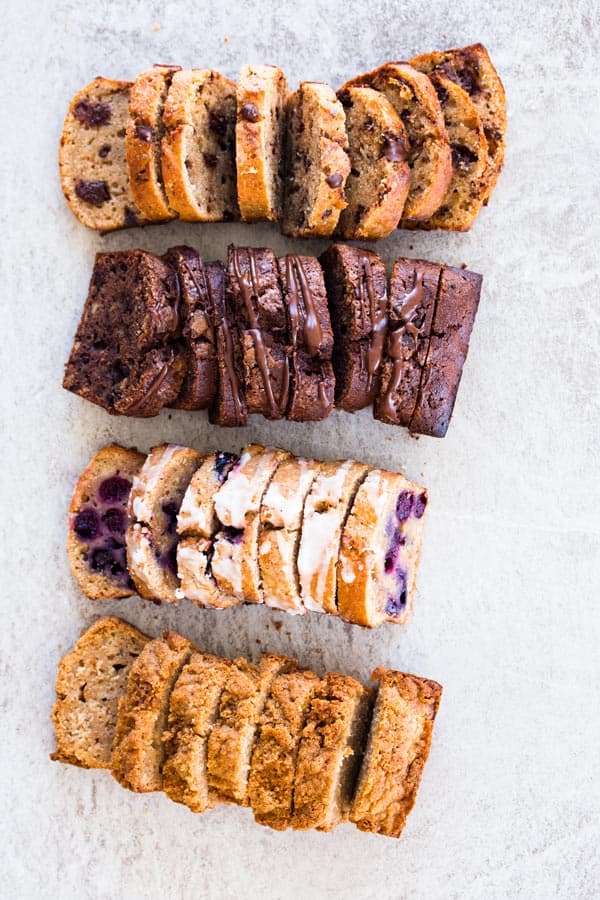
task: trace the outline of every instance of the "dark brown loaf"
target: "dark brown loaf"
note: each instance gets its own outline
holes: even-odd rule
[[[215,399],[209,411],[209,418],[212,423],[223,426],[244,426],[247,422],[248,410],[244,392],[240,360],[241,356],[238,331],[236,324],[232,296],[225,286],[226,279],[224,266],[219,262],[213,262],[206,265],[211,298],[217,357],[217,389]]]

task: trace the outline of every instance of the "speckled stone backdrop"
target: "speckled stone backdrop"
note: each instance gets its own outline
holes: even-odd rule
[[[445,0],[439,3],[341,0],[267,3],[142,2],[52,3],[4,0],[1,64],[4,77],[1,170],[3,503],[0,524],[3,576],[0,646],[2,722],[0,894],[3,898],[342,898],[430,900],[599,897],[600,710],[599,244],[598,4],[591,1],[539,4]],[[68,98],[96,74],[128,78],[154,61],[216,67],[233,78],[243,62],[277,62],[294,85],[300,78],[340,82],[383,61],[479,40],[487,44],[507,87],[510,127],[506,168],[492,201],[468,235],[397,234],[379,245],[388,264],[397,254],[425,255],[483,272],[485,287],[453,423],[446,440],[419,439],[375,423],[367,411],[308,427],[257,420],[238,433],[211,428],[203,414],[165,413],[151,421],[120,421],[60,390],[61,373],[84,298],[95,250],[139,245],[160,252],[175,242],[189,241],[209,257],[223,256],[229,240],[291,248],[272,227],[170,225],[102,238],[84,230],[68,211],[59,188],[55,153]],[[400,842],[363,834],[346,825],[332,834],[276,834],[254,825],[249,811],[224,806],[200,818],[160,796],[127,794],[105,773],[91,773],[49,762],[53,739],[49,720],[56,663],[84,625],[103,612],[117,613],[155,635],[168,624],[212,651],[255,655],[263,648],[294,654],[320,671],[334,668],[366,678],[376,664],[389,664],[438,679],[446,687],[433,747],[415,810]],[[301,621],[258,608],[205,613],[185,603],[170,609],[129,601],[96,606],[84,600],[70,577],[65,556],[65,514],[75,478],[96,448],[112,439],[146,448],[165,439],[233,450],[249,438],[328,458],[345,455],[404,470],[430,487],[431,504],[414,618],[408,627],[366,631],[312,615]]]

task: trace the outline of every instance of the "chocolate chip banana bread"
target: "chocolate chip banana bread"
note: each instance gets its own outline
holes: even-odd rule
[[[156,415],[162,407],[174,401],[182,386],[186,368],[177,343],[179,324],[179,287],[174,271],[157,257],[141,249],[97,254],[88,294],[63,379],[63,387],[115,414],[144,417]]]

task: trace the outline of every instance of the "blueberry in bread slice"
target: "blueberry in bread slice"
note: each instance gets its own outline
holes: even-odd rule
[[[183,221],[227,221],[239,218],[236,194],[235,144],[236,110],[236,85],[217,71],[205,69],[182,69],[173,76],[166,99],[163,117],[164,131],[161,146],[161,163],[168,203]]]
[[[419,486],[408,481],[403,475],[375,469],[369,472],[356,493],[343,529],[337,566],[337,598],[339,615],[352,623],[372,628],[386,621],[401,623],[406,621],[411,611],[423,533],[424,517],[428,499],[427,492]]]
[[[349,412],[354,412],[372,404],[377,390],[387,328],[387,273],[381,258],[372,251],[337,243],[331,245],[319,258],[324,272],[334,332],[333,366],[336,380],[336,406]]]
[[[209,735],[207,765],[209,787],[219,799],[234,801],[241,805],[248,805],[248,782],[252,753],[259,723],[272,682],[281,673],[296,669],[296,661],[283,656],[263,653],[257,666],[250,664],[243,659],[234,660],[220,699],[219,715]]]
[[[442,107],[452,153],[452,175],[448,189],[440,207],[427,221],[414,223],[413,227],[426,230],[442,229],[456,231],[468,231],[480,210],[486,196],[491,171],[488,162],[487,144],[479,115],[469,96],[458,84],[434,72],[429,76],[435,88]]]
[[[63,379],[63,387],[114,414],[144,417],[156,415],[162,407],[174,401],[181,388],[186,368],[177,341],[179,325],[179,289],[177,279],[172,269],[156,256],[140,249],[97,254],[87,297]]]
[[[59,169],[63,193],[72,211],[83,225],[102,232],[143,224],[144,220],[130,187],[126,162],[125,131],[128,116],[131,82],[112,80],[98,77],[75,95],[71,102],[64,122],[59,149]]]
[[[221,594],[220,606],[248,602],[262,603],[264,598],[259,566],[259,548],[260,509],[263,496],[279,464],[291,455],[284,451],[250,444],[243,450],[239,461],[215,496],[215,510],[220,526],[214,540],[211,562],[211,570]]]
[[[169,249],[163,258],[176,272],[180,289],[179,313],[182,349],[182,356],[187,367],[180,393],[172,404],[174,408],[193,410],[206,409],[214,402],[217,388],[217,365],[213,314],[208,277],[202,259],[196,251],[186,246],[177,246]]]
[[[258,548],[259,565],[265,604],[295,614],[302,614],[306,612],[302,602],[297,566],[297,560],[305,501],[315,478],[321,469],[321,462],[291,456],[281,462],[266,490],[261,503]]]
[[[127,449],[117,445],[108,445],[96,454],[78,479],[69,507],[69,528],[67,542],[67,551],[72,573],[87,596],[95,600],[124,598],[136,592],[127,569],[125,535],[128,523],[127,504],[133,481],[144,462],[145,456],[132,449]]]
[[[316,828],[323,831],[329,831],[348,818],[369,726],[372,703],[372,691],[353,678],[335,673],[329,673],[324,677],[312,698],[300,741],[296,768],[293,801],[292,827],[302,830]]]
[[[244,390],[239,332],[236,321],[233,297],[231,292],[228,288],[225,270],[221,262],[213,262],[205,265],[211,302],[217,359],[217,384],[215,398],[209,410],[209,422],[225,427],[238,427],[247,424],[248,409]]]
[[[192,476],[201,463],[203,455],[193,449],[173,444],[163,444],[152,449],[134,481],[128,503],[129,524],[126,535],[127,549],[127,560],[130,574],[141,596],[150,599],[174,602],[179,598],[180,583],[177,574],[176,552],[177,548],[177,518],[184,495]]]
[[[285,75],[279,67],[268,65],[247,65],[241,69],[237,84],[237,121],[235,133],[237,180],[237,195],[242,220],[248,222],[260,220],[280,221],[282,212],[282,192],[283,144],[285,124],[285,107],[289,91]]]
[[[399,837],[405,825],[406,819],[414,805],[423,770],[429,754],[434,723],[443,690],[437,682],[395,671],[379,670],[373,673],[379,684],[368,741],[349,818],[362,831],[368,831],[393,837]]]
[[[392,105],[383,94],[368,87],[351,87],[337,94],[344,108],[351,169],[345,188],[347,205],[340,215],[337,232],[343,238],[353,240],[377,240],[388,236],[398,226],[410,188],[411,176],[408,161],[410,149],[405,127]]]
[[[227,267],[228,285],[232,300],[239,339],[244,395],[248,413],[259,413],[270,419],[282,418],[287,410],[289,390],[289,369],[286,328],[286,314],[278,277],[277,260],[272,250],[265,248],[242,248],[231,245],[228,249]]]
[[[168,90],[172,80],[179,67],[167,65],[154,65],[137,76],[131,88],[126,133],[126,156],[130,187],[135,201],[145,218],[150,222],[161,222],[176,218],[176,213],[171,207],[166,193],[161,163],[161,143],[164,130],[163,113]]]
[[[336,588],[336,572],[341,536],[346,518],[357,490],[369,471],[369,466],[352,460],[323,463],[311,486],[304,505],[301,534],[297,560],[301,597],[305,609],[337,615]]]
[[[408,426],[416,405],[421,377],[427,355],[442,269],[441,265],[420,259],[398,258],[394,264],[391,276],[387,316],[388,320],[388,331],[373,412],[375,418],[389,424]]]
[[[333,349],[333,334],[323,273],[318,260],[312,257],[289,254],[278,260],[280,282],[282,287],[287,319],[287,343],[289,347],[289,395],[286,418],[293,421],[319,421],[329,416],[334,406],[335,378],[331,361]]]
[[[468,351],[470,338],[480,298],[482,276],[474,272],[445,266],[442,270],[437,301],[427,355],[422,371],[417,401],[409,425],[410,432],[444,438],[450,422],[462,374],[463,367]]]
[[[219,523],[215,510],[215,496],[239,461],[236,454],[220,452],[206,456],[193,475],[184,495],[177,519],[177,528],[179,539],[177,546],[177,572],[181,583],[180,594],[202,606],[220,607],[224,599],[218,589],[212,570],[212,559],[215,537],[219,529]],[[229,598],[225,598],[225,605],[229,605]]]
[[[408,162],[411,169],[411,183],[403,213],[403,220],[426,220],[439,208],[447,191],[451,175],[451,153],[442,110],[434,88],[427,76],[403,62],[390,62],[348,82],[341,88],[341,92],[356,86],[366,85],[382,92],[393,106],[406,129],[410,146]]]
[[[167,728],[162,737],[165,755],[162,771],[162,789],[171,800],[184,804],[193,812],[202,813],[215,805],[215,800],[209,788],[207,774],[207,753],[208,737],[218,715],[221,696],[232,666],[229,660],[204,653],[193,653],[179,674],[170,698]]]
[[[50,757],[54,760],[88,768],[110,769],[112,746],[116,727],[119,700],[125,693],[130,670],[149,639],[136,629],[118,618],[105,617],[98,620],[84,632],[72,649],[61,658],[56,679],[56,699],[52,711],[56,742],[56,749]]]
[[[295,671],[277,675],[272,682],[259,725],[251,762],[248,784],[248,797],[256,822],[277,830],[284,830],[289,827],[293,808],[293,792],[299,744],[310,702],[320,682],[318,676],[310,671]]]
[[[487,186],[483,199],[486,204],[496,184],[504,163],[506,132],[507,123],[505,94],[503,85],[485,47],[479,43],[465,47],[419,55],[410,60],[411,65],[422,72],[435,73],[458,84],[470,97],[480,117],[488,147],[488,172],[485,179]]]
[[[341,210],[346,206],[344,186],[350,171],[350,165],[343,107],[329,85],[313,82],[302,82],[297,90],[288,100],[286,112],[285,181],[282,232],[290,237],[328,237],[336,228]]]
[[[165,631],[162,637],[148,641],[131,667],[129,673],[126,692],[119,701],[119,708],[111,759],[111,771],[116,780],[124,787],[136,792],[160,791],[163,785],[162,768],[165,756],[165,746],[162,739],[167,723],[171,693],[183,667],[189,660],[195,648],[188,640],[173,632]]]

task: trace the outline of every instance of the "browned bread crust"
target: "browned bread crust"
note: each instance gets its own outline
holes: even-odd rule
[[[350,172],[350,165],[343,107],[329,85],[312,82],[302,82],[298,90],[288,99],[285,159],[286,163],[286,180],[282,232],[291,237],[328,236],[334,232],[342,209],[346,206],[344,185]]]
[[[127,526],[126,505],[133,480],[144,462],[145,456],[137,451],[110,444],[96,454],[78,479],[69,507],[69,528],[67,542],[67,552],[72,572],[84,593],[92,600],[120,599],[135,593],[135,587],[129,576],[126,563],[125,532]]]
[[[236,194],[235,151],[236,85],[216,71],[205,69],[184,69],[174,74],[166,100],[163,119],[165,129],[161,147],[162,166],[168,202],[183,221],[230,221],[239,217]]]
[[[423,770],[429,754],[433,727],[441,698],[442,688],[437,682],[398,672],[381,670],[372,674],[379,680],[379,688],[369,737],[350,816],[359,829],[398,838],[415,801]]]
[[[72,649],[60,659],[56,681],[56,699],[52,712],[57,747],[50,759],[87,768],[110,768],[112,745],[116,726],[119,699],[125,692],[130,669],[149,639],[136,629],[118,618],[105,617],[98,620],[83,633]]]
[[[62,190],[72,211],[82,224],[102,232],[143,224],[143,218],[136,204],[130,186],[125,155],[125,130],[127,122],[131,82],[112,80],[98,77],[75,95],[72,99],[64,122],[59,151],[59,166]]]
[[[284,73],[277,66],[261,65],[247,65],[242,68],[237,85],[236,163],[238,200],[242,219],[249,222],[261,220],[280,221],[282,209],[282,161],[285,120],[285,106],[288,94],[288,85]]]
[[[189,659],[194,649],[191,643],[176,633],[165,631],[162,637],[148,641],[131,667],[128,678],[126,693],[120,700],[111,760],[112,774],[122,786],[136,792],[149,792],[162,790],[162,768],[165,752],[162,736],[166,728],[171,692],[183,667]]]
[[[351,171],[345,186],[347,206],[341,213],[337,233],[343,238],[355,240],[376,240],[386,237],[398,226],[410,188],[411,176],[408,161],[410,150],[405,127],[391,104],[383,94],[368,87],[351,87],[337,94],[344,108],[349,147]]]
[[[498,179],[504,163],[507,121],[505,92],[501,79],[492,63],[487,50],[482,44],[478,43],[466,47],[420,55],[411,59],[411,65],[420,70],[429,73],[433,71],[458,84],[470,97],[480,117],[488,147],[488,171],[486,177],[487,188],[484,198],[484,204],[488,201]]]
[[[135,202],[149,222],[165,221],[176,217],[176,212],[170,207],[164,185],[161,163],[161,143],[164,130],[163,111],[170,84],[179,67],[164,65],[155,65],[139,74],[131,89],[126,136],[126,155],[130,186]]]

